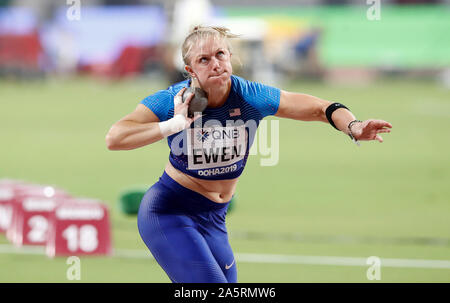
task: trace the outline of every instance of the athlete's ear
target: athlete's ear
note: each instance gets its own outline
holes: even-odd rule
[[[185,70],[191,77],[195,77],[194,71],[193,70],[189,65],[185,65]]]

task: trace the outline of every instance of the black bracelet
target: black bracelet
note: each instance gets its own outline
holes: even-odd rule
[[[336,126],[331,118],[332,113],[336,110],[340,108],[344,108],[348,110],[349,110],[346,106],[340,103],[333,103],[329,105],[326,110],[326,116],[329,122],[335,129],[339,130]]]

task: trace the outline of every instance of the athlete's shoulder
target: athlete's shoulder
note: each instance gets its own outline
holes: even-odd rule
[[[261,113],[263,117],[270,115],[273,115],[277,112],[280,100],[281,91],[278,88],[267,85],[261,83],[248,80],[235,75],[231,76],[233,87],[236,93],[241,96],[244,101],[249,104],[255,108]]]
[[[267,89],[279,90],[279,89],[262,83],[249,80],[243,78],[232,74],[231,78],[233,82],[233,86],[237,91],[242,93],[245,97],[247,95],[249,96],[256,95]]]
[[[165,91],[173,97],[179,92],[182,88],[187,87],[190,85],[190,80],[185,80],[180,82],[179,82],[172,85],[168,87]]]
[[[251,81],[235,75],[231,75],[232,85],[233,89],[239,94],[244,97],[251,95],[254,91],[253,87],[255,86],[255,82]]]
[[[173,115],[173,110],[174,106],[173,101],[176,94],[184,87],[188,86],[188,80],[176,83],[170,86],[164,90],[160,90],[144,98],[140,103],[148,107],[158,117],[160,121],[164,121],[169,119],[171,114]]]

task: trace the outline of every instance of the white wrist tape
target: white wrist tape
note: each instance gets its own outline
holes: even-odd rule
[[[164,137],[167,137],[183,130],[185,127],[187,120],[183,115],[179,114],[177,114],[172,118],[166,121],[160,122],[158,124],[160,128],[161,132]]]

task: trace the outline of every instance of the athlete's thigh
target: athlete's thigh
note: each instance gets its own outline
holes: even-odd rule
[[[147,193],[142,202],[138,215],[138,226],[141,237],[157,261],[173,282],[196,282],[200,283],[211,282],[227,282],[208,245],[203,236],[198,232],[195,220],[189,215],[169,213],[156,212],[152,206],[147,203],[150,199],[146,199]],[[164,195],[160,195],[160,199],[164,199]]]
[[[229,241],[227,230],[225,224],[225,214],[218,212],[211,212],[210,217],[210,221],[209,223],[202,232],[207,243],[214,257],[226,278],[229,283],[237,283],[237,268],[235,258],[231,247]]]
[[[149,216],[154,223],[144,224],[140,223],[140,230],[145,229],[141,233],[143,239],[157,261],[174,282],[187,283],[191,282],[202,283],[210,283],[228,282],[221,269],[217,263],[206,241],[193,225],[189,218],[181,215],[157,214],[153,214]]]
[[[207,242],[210,249],[219,267],[229,283],[237,283],[237,268],[235,258],[227,237],[220,236],[219,238],[215,237],[206,237]]]

